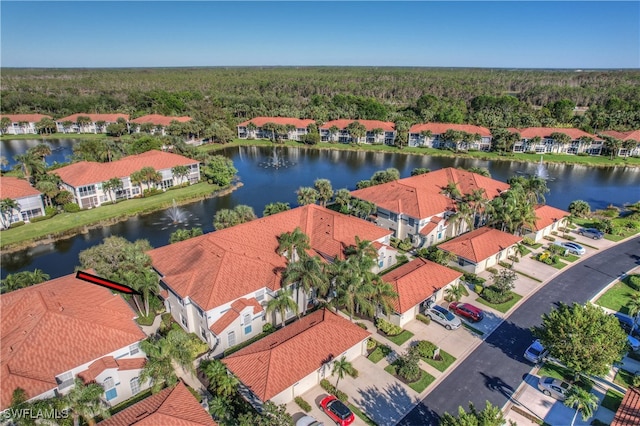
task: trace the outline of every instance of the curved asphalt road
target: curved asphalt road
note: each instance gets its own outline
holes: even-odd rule
[[[484,408],[486,399],[495,406],[502,407],[532,367],[523,357],[523,353],[533,339],[530,328],[541,323],[541,315],[550,311],[558,301],[570,304],[574,302],[584,304],[606,285],[621,275],[640,264],[640,237],[636,237],[588,258],[553,279],[533,295],[510,315],[498,328],[407,415],[400,421],[399,425],[438,425],[440,415],[446,412],[457,415],[458,407],[463,406],[466,410],[470,401],[479,409]]]

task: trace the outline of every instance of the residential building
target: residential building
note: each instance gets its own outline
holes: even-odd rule
[[[276,404],[285,404],[320,383],[321,379],[330,377],[334,361],[339,360],[344,356],[348,362],[366,353],[366,341],[371,334],[344,318],[326,309],[320,309],[244,348],[226,357],[222,361],[227,367],[260,402],[271,401]]]
[[[179,381],[175,386],[166,388],[159,392],[146,398],[102,421],[97,425],[104,426],[150,426],[154,425],[171,426],[216,426],[217,424],[210,415],[199,403],[183,382]]]
[[[270,139],[274,138],[273,132],[263,127],[268,123],[284,126],[288,129],[285,134],[280,137],[286,140],[299,140],[299,137],[308,133],[307,127],[316,121],[309,119],[303,119],[287,117],[256,117],[238,124],[237,129],[238,138],[243,139]]]
[[[138,379],[146,359],[138,344],[147,337],[134,321],[135,313],[120,295],[114,295],[107,289],[78,280],[72,274],[26,288],[0,295],[0,336],[2,343],[0,354],[1,387],[0,398],[0,409],[4,410],[9,407],[15,389],[20,388],[25,391],[28,400],[48,398],[67,393],[73,388],[75,378],[81,378],[85,383],[96,382],[105,388],[104,399],[111,405],[124,401],[149,386]]]
[[[181,123],[192,121],[192,117],[184,116],[177,117],[171,116],[165,116],[157,114],[152,114],[139,117],[130,121],[130,131],[133,133],[140,133],[140,132],[166,136],[166,127],[174,122]]]
[[[115,200],[133,198],[143,193],[143,189],[153,187],[165,189],[188,182],[193,184],[199,182],[200,176],[199,161],[176,154],[156,150],[152,150],[144,153],[125,157],[117,161],[102,163],[83,161],[71,164],[55,170],[62,180],[61,188],[73,194],[75,202],[82,208],[90,208],[99,206],[103,203]],[[145,167],[151,167],[161,174],[161,182],[157,184],[147,183],[136,183],[131,179],[131,175]],[[114,190],[106,191],[103,186],[105,182],[113,178],[120,179],[122,186]],[[175,166],[186,166],[189,173],[185,176],[178,176],[172,171]]]
[[[448,220],[456,211],[457,201],[446,193],[447,186],[454,183],[462,196],[470,194],[474,191],[481,191],[486,201],[490,201],[510,188],[508,184],[475,173],[453,168],[445,168],[440,170],[350,192],[353,197],[374,203],[377,207],[375,223],[379,226],[393,231],[396,238],[402,239],[409,238],[415,246],[428,246],[436,244],[449,237],[453,237],[467,228],[463,220],[457,225]]]
[[[225,350],[260,334],[266,323],[279,322],[293,318],[295,313],[289,311],[283,320],[278,314],[266,315],[265,306],[281,289],[281,273],[287,265],[287,258],[277,253],[279,235],[299,229],[309,237],[309,256],[319,256],[325,263],[345,258],[344,249],[356,244],[356,237],[373,242],[378,252],[378,265],[373,269],[375,273],[396,263],[396,251],[389,246],[391,232],[380,228],[366,221],[315,205],[307,205],[149,251],[153,266],[160,276],[161,293],[168,311],[185,330],[195,333],[211,347],[213,357],[222,354]],[[315,295],[299,290],[294,296],[301,310],[314,302]]]
[[[507,261],[508,257],[513,254],[514,246],[522,240],[522,237],[517,236],[488,227],[482,227],[440,244],[438,248],[455,256],[456,260],[451,262],[451,266],[456,266],[468,272],[477,274],[482,272],[488,268],[496,265],[501,261]]]
[[[635,426],[640,424],[640,390],[636,387],[630,386],[625,393],[621,403],[618,408],[611,423],[611,426]]]
[[[633,130],[625,132],[609,131],[605,131],[601,132],[601,135],[609,136],[619,140],[623,143],[618,149],[617,156],[640,156],[640,130]]]
[[[0,196],[3,200],[8,198],[13,200],[17,203],[17,207],[0,220],[0,226],[4,227],[8,227],[13,223],[21,221],[29,222],[32,218],[46,215],[41,193],[37,190],[26,180],[15,177],[3,176],[0,179]]]
[[[128,127],[129,118],[129,114],[122,114],[118,113],[114,114],[100,114],[78,113],[69,116],[57,119],[56,120],[57,131],[61,133],[106,133],[107,127],[111,124],[117,123],[120,118],[126,121]]]
[[[12,134],[16,135],[23,134],[37,134],[38,130],[36,124],[45,118],[52,119],[51,116],[39,114],[8,114],[6,115],[0,115],[0,120],[6,117],[10,120],[10,124],[5,128],[0,128],[0,134]]]
[[[424,313],[425,309],[443,299],[445,289],[450,286],[457,285],[458,281],[463,274],[454,270],[425,259],[417,258],[389,272],[381,277],[383,281],[391,284],[398,296],[393,302],[394,312],[385,318],[390,322],[401,327],[415,318],[417,313]]]
[[[447,148],[455,148],[463,150],[472,150],[489,151],[491,147],[492,136],[490,130],[484,127],[467,124],[439,123],[414,124],[409,131],[409,136],[408,145],[414,147]],[[470,135],[460,141],[448,140],[444,137],[445,133],[450,130],[460,132],[461,136]]]
[[[559,228],[567,226],[567,219],[571,213],[548,205],[540,205],[535,207],[535,211],[536,219],[532,229],[525,229],[523,234],[527,237],[534,239],[537,242],[543,239],[544,236],[550,236],[552,232],[557,232]]]
[[[381,144],[394,145],[396,136],[395,123],[376,120],[365,120],[339,119],[326,122],[319,128],[321,141],[328,142],[351,143]],[[356,121],[364,126],[366,130],[365,135],[357,140],[349,133],[348,126],[352,123]]]
[[[513,148],[513,152],[533,152],[541,154],[548,153],[562,153],[573,154],[584,153],[592,155],[600,155],[604,141],[599,137],[575,128],[559,128],[531,127],[522,129],[509,129],[520,134],[521,140],[515,143]],[[551,137],[555,133],[561,133],[569,136],[571,140],[568,144],[563,144]]]

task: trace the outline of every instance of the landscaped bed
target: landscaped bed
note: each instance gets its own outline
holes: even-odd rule
[[[476,298],[475,300],[480,303],[486,306],[490,307],[499,311],[500,312],[505,313],[515,305],[522,297],[522,296],[514,292],[510,292],[513,296],[509,301],[498,304],[491,303],[481,297]]]
[[[439,356],[438,360],[430,358],[422,357],[423,361],[437,369],[438,371],[443,372],[456,361],[456,358],[450,354],[440,349]]]
[[[377,363],[384,358],[389,355],[392,351],[390,347],[386,345],[378,344],[376,348],[371,352],[367,358],[374,363]]]
[[[399,346],[400,346],[410,339],[410,338],[414,336],[414,334],[407,330],[403,330],[400,334],[393,336],[386,336],[387,339]]]
[[[420,370],[421,378],[414,382],[408,383],[398,376],[396,370],[397,368],[395,364],[391,364],[384,368],[388,373],[392,375],[418,393],[420,393],[430,385],[436,378],[431,375],[422,369]]]
[[[624,395],[612,389],[608,389],[602,402],[601,406],[610,410],[615,413],[618,409],[621,404]]]
[[[624,281],[620,281],[616,283],[597,299],[596,303],[601,306],[626,314],[628,314],[628,309],[627,307],[633,295],[640,294],[640,292],[631,287],[627,283],[629,278],[627,277]]]

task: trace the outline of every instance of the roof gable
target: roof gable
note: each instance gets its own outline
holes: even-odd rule
[[[135,119],[131,120],[131,123],[140,124],[146,123],[150,123],[155,125],[166,126],[170,125],[172,121],[176,121],[180,123],[190,122],[193,118],[186,116],[165,116],[157,114],[152,114],[139,117]]]
[[[78,117],[89,117],[90,120],[95,123],[101,121],[108,123],[115,123],[120,118],[124,119],[125,121],[129,121],[129,114],[114,113],[116,114],[101,114],[81,113],[77,113],[61,118],[57,119],[54,121],[61,123],[68,121],[76,124]]]
[[[439,248],[476,263],[480,262],[497,253],[521,241],[523,238],[491,228],[486,227],[482,227],[441,244],[437,247]]]
[[[535,210],[536,220],[534,226],[537,231],[541,230],[545,228],[553,223],[558,221],[566,217],[570,216],[570,213],[566,211],[547,205],[536,206]]]
[[[17,178],[17,177],[4,176],[0,178],[0,189],[1,197],[15,199],[33,196],[38,196],[42,195],[39,191],[32,187],[30,183],[26,180]]]
[[[326,122],[319,128],[327,130],[334,126],[335,126],[339,129],[345,129],[353,122],[357,121],[365,127],[367,131],[371,131],[378,128],[386,131],[391,132],[395,131],[395,124],[391,122],[377,120],[347,119],[340,119]]]
[[[315,121],[311,119],[302,119],[290,117],[256,117],[238,124],[238,127],[246,127],[249,123],[253,123],[257,127],[262,127],[268,123],[272,123],[282,125],[292,125],[298,128],[307,128],[308,124],[315,123]]]
[[[44,118],[52,119],[52,117],[47,115],[37,114],[4,114],[0,116],[0,118],[6,117],[10,119],[12,123],[18,123],[22,122],[31,123],[36,123],[40,121]]]
[[[427,123],[423,124],[418,124],[414,125],[410,128],[409,133],[419,133],[423,131],[430,131],[434,135],[440,135],[446,133],[447,130],[462,131],[472,134],[479,134],[484,137],[491,137],[491,133],[489,129],[485,127],[467,124],[441,123]]]
[[[573,128],[558,128],[536,127],[531,127],[518,130],[518,131],[522,139],[530,139],[534,137],[548,138],[554,133],[562,133],[568,135],[572,140],[576,140],[582,137],[590,137],[595,139],[599,139],[596,135],[590,134],[579,129]]]

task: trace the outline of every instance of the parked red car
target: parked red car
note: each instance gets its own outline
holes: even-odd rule
[[[354,422],[354,415],[350,409],[341,401],[334,396],[333,395],[329,395],[322,400],[320,404],[321,409],[339,426],[347,426]]]
[[[474,322],[479,322],[484,318],[484,314],[482,310],[481,310],[475,306],[468,303],[456,302],[452,302],[449,306],[449,310],[458,315],[466,318]]]

